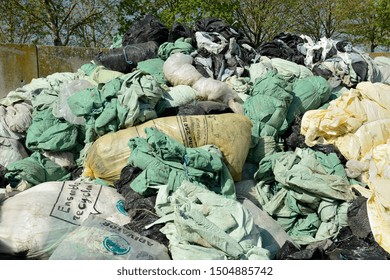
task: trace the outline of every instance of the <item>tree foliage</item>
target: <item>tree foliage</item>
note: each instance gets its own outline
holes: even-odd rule
[[[351,0],[349,9],[347,9],[345,26],[342,30],[352,42],[359,43],[367,45],[370,51],[373,52],[379,46],[390,46],[390,0],[367,0],[363,1]]]
[[[100,40],[107,36],[107,31],[113,31],[109,21],[103,19],[109,14],[113,17],[113,9],[117,1],[111,0],[94,0],[86,1],[64,0],[9,0],[1,2],[1,14],[9,15],[9,19],[6,25],[2,25],[2,40],[6,42],[32,42],[40,44],[52,44],[56,46],[75,45],[82,43],[86,46],[97,46]]]
[[[338,35],[344,23],[346,10],[349,6],[348,1],[344,1],[345,3],[339,0],[314,0],[310,1],[297,1],[293,11],[294,15],[292,30],[298,33],[304,34],[309,36],[316,40],[318,40],[323,37],[331,38]]]
[[[20,11],[19,7],[15,1],[1,0],[0,3],[0,42],[11,43],[24,43],[37,42],[41,34],[39,25],[33,20]]]
[[[185,24],[191,28],[194,27],[195,23],[202,18],[213,17],[222,19],[231,24],[234,20],[232,11],[233,11],[232,1],[220,0],[216,0],[211,2],[207,1],[195,0],[143,0],[136,1],[128,0],[121,0],[119,6],[119,17],[118,21],[120,25],[120,31],[123,33],[130,27],[133,22],[142,18],[148,14],[154,14],[166,27],[170,28],[175,22],[179,22]]]
[[[259,46],[263,43],[271,40],[281,32],[287,32],[307,35],[318,41],[322,37],[341,39],[346,38],[355,43],[368,45],[372,52],[379,46],[390,46],[390,0],[314,0],[310,1],[298,0],[215,0],[211,1],[191,0],[94,0],[86,1],[64,0],[0,0],[0,41],[11,43],[25,43],[63,45],[75,45],[87,47],[106,47],[111,45],[113,38],[118,32],[122,33],[126,32],[133,22],[142,18],[148,14],[153,14],[168,28],[179,22],[193,28],[198,20],[209,17],[222,19],[236,29],[242,31],[254,46]]]
[[[283,0],[242,0],[240,1],[234,1],[237,8],[233,11],[235,20],[253,45],[258,46],[262,43],[273,39],[278,34],[289,29],[292,25],[292,17],[291,10],[293,7],[295,1]]]

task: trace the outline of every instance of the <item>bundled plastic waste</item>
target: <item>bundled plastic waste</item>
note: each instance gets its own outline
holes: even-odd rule
[[[349,42],[323,38],[317,42],[305,35],[282,33],[257,48],[239,31],[217,18],[199,20],[193,29],[177,22],[169,30],[156,17],[149,15],[135,23],[109,50],[100,53],[74,73],[55,73],[10,92],[0,103],[0,259],[7,259],[233,259],[390,259],[389,125],[390,91],[390,59],[383,57],[373,59],[353,47]]]

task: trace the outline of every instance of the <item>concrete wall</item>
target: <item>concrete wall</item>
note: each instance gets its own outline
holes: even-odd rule
[[[17,88],[29,83],[33,78],[38,77],[38,69],[37,50],[36,46],[32,45],[24,45],[4,44],[0,44],[0,98],[5,97],[9,91]]]
[[[34,46],[36,45],[10,44],[0,44],[0,98],[5,97],[9,92],[26,84],[30,83],[33,78],[45,77],[56,72],[76,72],[82,65],[91,61],[102,49],[74,47]]]

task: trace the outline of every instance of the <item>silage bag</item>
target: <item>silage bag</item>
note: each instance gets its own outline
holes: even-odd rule
[[[19,193],[14,196],[9,198],[1,205],[0,212],[0,254],[18,255],[25,254],[27,258],[38,259],[48,259],[51,254],[64,238],[71,232],[76,229],[92,214],[118,224],[123,225],[131,221],[123,207],[124,200],[123,196],[118,193],[115,188],[86,182],[68,181],[64,182],[46,182]]]
[[[131,150],[128,145],[128,141],[135,137],[146,137],[145,128],[154,127],[188,147],[198,147],[206,145],[214,145],[218,147],[223,155],[223,159],[235,181],[239,181],[241,178],[242,169],[247,156],[251,139],[251,128],[252,124],[246,116],[234,113],[227,114],[194,116],[176,116],[154,119],[140,125],[124,129],[113,133],[109,133],[96,140],[91,147],[88,152],[84,169],[84,175],[88,177],[102,179],[109,183],[113,183],[120,178],[121,170],[127,165]]]
[[[83,223],[82,225],[69,234],[65,238],[50,257],[50,260],[170,260],[167,247],[153,240],[143,236],[131,230],[99,217],[95,215],[90,215]]]

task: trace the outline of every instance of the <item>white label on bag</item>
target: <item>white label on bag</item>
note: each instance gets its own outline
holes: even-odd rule
[[[100,193],[102,189],[102,185],[96,185],[83,182],[74,182],[66,181],[63,185],[60,191],[56,202],[54,205],[50,215],[51,216],[72,224],[76,225],[80,225],[90,214],[101,214],[95,209],[95,205],[98,200]]]

